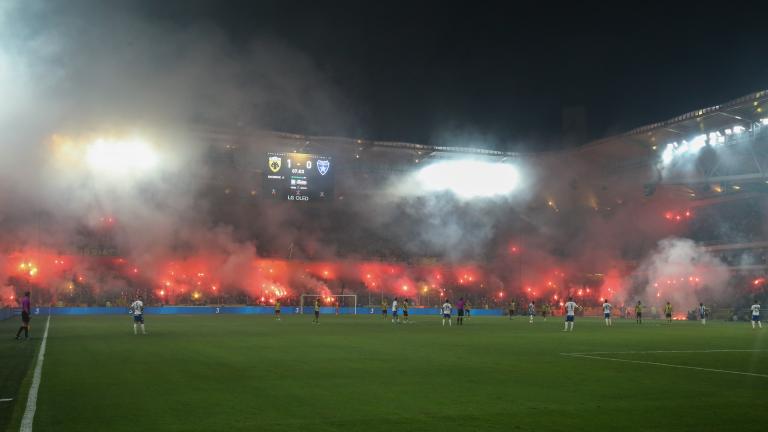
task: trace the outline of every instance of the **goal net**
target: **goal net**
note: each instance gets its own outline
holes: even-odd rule
[[[330,295],[308,294],[301,294],[300,299],[299,314],[304,314],[304,306],[313,306],[315,298],[320,298],[322,308],[323,307],[329,307],[336,308],[337,313],[341,314],[343,309],[351,307],[354,315],[357,314],[357,294]]]

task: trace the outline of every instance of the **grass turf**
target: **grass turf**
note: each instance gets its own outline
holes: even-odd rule
[[[413,317],[413,324],[396,326],[378,316],[321,316],[321,325],[312,325],[310,316],[287,316],[279,323],[266,316],[147,316],[148,336],[133,336],[130,316],[52,317],[35,421],[36,431],[135,430],[169,431],[424,430],[532,430],[565,431],[617,428],[624,430],[720,431],[760,425],[768,376],[768,351],[734,352],[598,354],[604,357],[757,373],[765,377],[566,356],[559,353],[580,352],[686,350],[766,350],[767,329],[753,331],[748,323],[710,322],[705,328],[694,322],[675,322],[671,327],[652,320],[638,327],[633,321],[616,320],[614,328],[603,328],[601,319],[578,319],[574,333],[562,333],[562,320],[555,318],[529,325],[526,318],[474,317],[463,326],[442,327],[438,317]]]
[[[23,384],[32,366],[33,359],[40,342],[40,337],[34,333],[40,325],[40,320],[33,319],[31,326],[33,331],[31,340],[17,341],[14,337],[21,323],[20,317],[14,317],[4,320],[0,320],[0,400],[5,400],[0,402],[0,431],[4,431],[14,423],[14,418],[23,407],[26,400],[27,391]]]

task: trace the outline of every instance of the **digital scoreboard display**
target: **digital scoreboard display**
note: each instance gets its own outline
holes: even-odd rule
[[[264,172],[263,187],[265,195],[274,199],[293,201],[319,201],[332,200],[334,196],[334,185],[335,165],[330,157],[318,155],[297,153],[267,153],[264,162]]]

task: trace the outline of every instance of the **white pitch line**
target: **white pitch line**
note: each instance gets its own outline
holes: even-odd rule
[[[663,350],[641,351],[622,351],[600,352],[589,352],[567,353],[559,353],[563,355],[585,355],[608,354],[643,354],[666,353],[704,353],[727,352],[763,352],[768,351],[768,349],[716,349],[712,350]]]
[[[13,400],[12,398],[2,398],[1,400],[0,398],[0,402],[9,402]]]
[[[46,347],[48,332],[50,321],[50,314],[47,320],[43,338],[37,360],[33,376],[33,380],[29,392],[25,411],[20,426],[20,432],[31,432],[36,409],[37,395],[41,379],[42,368]]]
[[[768,374],[759,374],[746,372],[734,371],[700,367],[680,365],[662,363],[636,360],[622,359],[613,358],[573,353],[561,353],[561,355],[576,357],[595,359],[642,364],[646,364],[660,366],[698,370],[705,371],[725,373],[760,377],[764,378],[768,378]],[[748,352],[753,350],[744,350]]]

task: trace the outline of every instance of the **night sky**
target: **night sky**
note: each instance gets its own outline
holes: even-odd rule
[[[148,17],[177,24],[205,22],[222,29],[235,45],[245,46],[254,39],[265,38],[278,41],[309,56],[334,87],[352,117],[343,129],[295,131],[444,145],[447,136],[474,137],[465,143],[511,150],[539,150],[560,148],[625,130],[726,101],[768,87],[768,32],[764,27],[765,6],[712,8],[701,5],[679,6],[669,2],[653,8],[638,1],[607,9],[605,5],[573,5],[561,10],[554,2],[540,2],[541,8],[524,8],[469,1],[461,5],[444,2],[312,2],[278,1],[273,2],[164,0],[147,2],[142,6]],[[584,109],[587,135],[564,136],[562,121],[564,108]],[[274,124],[275,128],[297,129],[290,124]]]

